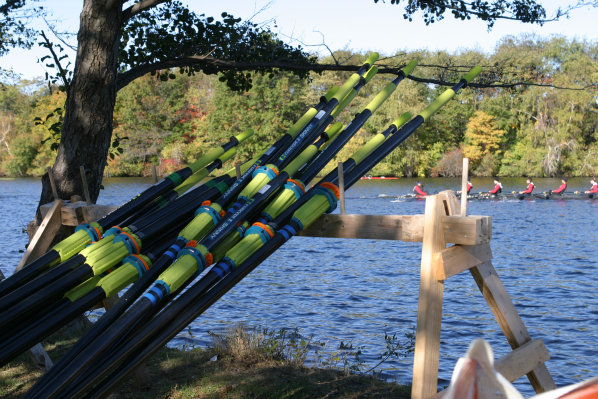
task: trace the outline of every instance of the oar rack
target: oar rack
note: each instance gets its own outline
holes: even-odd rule
[[[444,285],[445,280],[461,272],[470,272],[494,315],[513,351],[497,360],[496,367],[508,380],[515,381],[526,374],[537,393],[557,388],[545,364],[550,357],[542,339],[532,339],[491,262],[492,254],[490,243],[492,236],[492,218],[488,216],[462,216],[460,203],[452,190],[426,197],[425,215],[400,216],[332,214],[323,216],[301,234],[301,236],[356,239],[397,240],[422,243],[421,270],[413,376],[412,399],[424,399],[443,396],[437,393],[438,368]],[[112,206],[93,205],[89,206],[84,201],[74,201],[59,205],[58,201],[41,207],[44,223],[48,220],[71,226],[96,220],[116,208]],[[44,229],[50,228],[41,224]]]

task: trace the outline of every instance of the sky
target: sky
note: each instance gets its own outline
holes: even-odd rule
[[[491,53],[497,43],[503,36],[534,32],[540,36],[561,35],[571,38],[598,40],[598,30],[595,25],[598,20],[598,8],[585,8],[572,11],[569,19],[563,17],[560,21],[547,23],[543,26],[526,24],[514,21],[497,21],[490,32],[483,21],[474,20],[466,21],[455,20],[449,13],[444,20],[426,26],[421,13],[414,15],[412,23],[403,18],[403,5],[392,5],[390,0],[376,4],[373,0],[276,0],[270,3],[266,0],[249,1],[245,0],[219,0],[215,1],[182,1],[194,11],[219,18],[223,11],[246,20],[265,6],[268,7],[253,18],[256,23],[273,19],[278,27],[271,28],[285,37],[299,39],[305,44],[318,45],[324,41],[330,49],[372,50],[387,54],[400,50],[411,50],[425,48],[432,50],[455,50],[461,48],[476,48]],[[0,67],[13,70],[26,79],[45,75],[44,67],[36,61],[47,54],[47,50],[36,46],[30,50],[15,49],[0,59]],[[39,3],[52,12],[59,30],[77,32],[83,1],[63,0],[46,0]],[[540,1],[551,16],[558,7],[570,3],[556,0]],[[48,30],[43,21],[32,21],[32,28]],[[309,46],[308,50],[326,54],[326,50],[320,46]],[[74,64],[75,54],[69,50],[69,58]]]

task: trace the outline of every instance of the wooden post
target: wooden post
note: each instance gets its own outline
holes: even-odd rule
[[[468,178],[469,162],[469,158],[463,158],[462,184],[461,197],[461,211],[460,216],[467,216],[467,194]]]
[[[48,177],[49,177],[52,190],[54,198],[55,201],[59,199],[57,191],[56,186],[53,175],[52,167],[48,166],[47,169]]]
[[[448,197],[444,194],[427,196],[425,207],[424,226],[417,321],[413,373],[412,399],[426,399],[436,394],[437,388],[442,310],[444,282],[436,280],[436,271],[434,267],[434,254],[446,248],[443,225],[441,220],[443,216],[448,216]]]
[[[87,205],[88,206],[92,205],[91,204],[90,196],[88,188],[87,180],[86,179],[85,170],[84,166],[80,166],[80,171],[84,192],[85,198]]]
[[[61,199],[53,202],[51,207],[34,235],[31,239],[27,249],[24,254],[15,271],[16,272],[22,269],[22,268],[47,252],[52,241],[62,225],[61,209],[64,203]]]
[[[339,185],[340,199],[339,197],[340,205],[340,211],[341,215],[345,215],[345,196],[344,175],[343,164],[342,162],[338,162],[338,177]]]
[[[152,172],[154,184],[158,182],[157,170],[155,165],[152,165]]]
[[[241,173],[241,165],[239,164],[237,165],[235,165],[236,176],[238,180],[239,179],[240,179],[242,174]]]
[[[480,265],[469,269],[472,275],[495,317],[512,349],[517,349],[532,339],[529,333],[517,311],[495,269],[489,260]],[[541,364],[532,371],[527,374],[531,384],[537,393],[545,392],[549,390],[556,389],[556,385],[553,380],[545,364]]]

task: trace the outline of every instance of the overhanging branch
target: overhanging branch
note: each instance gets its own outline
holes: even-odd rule
[[[157,6],[158,5],[166,2],[171,0],[145,0],[134,4],[123,11],[123,23],[126,23],[130,19],[136,15],[142,12]]]
[[[230,70],[234,69],[245,70],[263,70],[271,68],[294,71],[311,71],[315,72],[334,71],[346,71],[351,72],[359,69],[360,65],[315,64],[301,63],[294,60],[282,59],[270,61],[255,62],[247,61],[235,61],[219,59],[211,56],[191,56],[182,58],[175,58],[151,64],[138,66],[117,76],[117,90],[122,89],[134,80],[154,71],[197,65],[203,65],[217,68],[221,70]],[[530,82],[522,82],[498,83],[473,83],[468,86],[479,88],[512,88],[520,86],[534,86],[568,90],[580,91],[592,88],[598,88],[598,84],[591,84],[581,88],[562,87],[549,84],[542,84]],[[409,79],[418,82],[443,86],[453,86],[454,82],[435,79],[423,78],[408,75]],[[387,74],[398,75],[401,67],[379,66],[378,74]]]

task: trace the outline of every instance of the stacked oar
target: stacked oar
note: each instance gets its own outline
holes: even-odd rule
[[[411,65],[404,73],[387,86],[342,132],[338,133],[338,125],[333,125],[312,145],[313,139],[318,137],[325,126],[315,136],[309,133],[322,123],[311,119],[297,136],[306,139],[293,141],[272,164],[257,162],[249,184],[236,182],[231,188],[240,194],[227,214],[222,210],[232,202],[233,195],[200,208],[198,215],[181,233],[169,250],[178,252],[179,259],[160,276],[154,287],[120,318],[113,318],[101,328],[97,328],[110,311],[94,326],[93,334],[87,334],[25,397],[78,397],[98,382],[117,365],[122,364],[91,393],[89,397],[99,397],[109,392],[122,377],[150,355],[214,302],[277,248],[323,213],[335,209],[338,190],[334,184],[338,178],[333,171],[313,189],[304,194],[305,182],[309,182],[335,155],[385,99],[389,96],[400,81],[415,65]],[[400,128],[411,116],[404,115],[392,124],[388,129],[371,140],[345,163],[345,181],[349,187],[408,137],[432,114],[475,77],[480,70],[474,70],[452,89],[447,91],[408,124]],[[218,261],[225,257],[203,277],[158,314],[161,309],[214,260]],[[352,92],[344,86],[340,90],[336,105],[328,107],[320,119],[327,118]],[[362,77],[371,64],[367,62],[358,78],[348,82],[355,92],[359,89],[358,84],[368,82]],[[242,227],[258,218],[262,218],[246,231]],[[179,244],[188,246],[181,250]],[[296,156],[292,162],[286,159]]]
[[[128,226],[124,228],[116,226],[106,232],[101,240],[87,248],[75,259],[71,259],[70,272],[63,275],[54,286],[35,293],[33,298],[18,310],[41,310],[43,299],[57,297],[79,282],[90,279],[66,294],[68,300],[61,300],[52,311],[67,318],[65,307],[75,308],[69,304],[78,304],[77,309],[83,309],[87,303],[115,292],[141,276],[121,300],[94,325],[92,334],[87,334],[81,347],[87,346],[89,342],[117,319],[120,315],[155,279],[157,275],[175,259],[176,254],[189,240],[201,238],[211,228],[188,226],[179,232],[175,242],[164,252],[164,242],[159,246],[157,237],[164,239],[181,224],[186,224],[190,211],[197,211],[199,222],[207,216],[212,220],[212,226],[218,223],[220,217],[226,213],[221,209],[234,200],[236,195],[243,190],[253,176],[251,171],[274,160],[277,167],[286,167],[298,154],[306,160],[313,158],[313,147],[318,151],[320,146],[330,141],[338,131],[340,126],[333,126],[323,134],[322,133],[333,117],[344,108],[373,74],[370,67],[377,58],[377,53],[367,61],[358,73],[354,74],[342,88],[333,88],[320,102],[317,106],[311,109],[276,143],[261,155],[221,197],[222,187],[204,202],[204,206],[197,209],[197,201],[182,201],[189,193],[162,211],[158,202],[170,201],[169,197],[163,196],[162,200],[145,202],[150,209],[140,215],[126,214]],[[142,245],[151,247],[152,257],[156,257],[153,253],[165,252],[149,270],[147,264],[149,256],[144,257],[137,255]],[[118,262],[128,255],[126,267],[117,269],[113,277],[100,279],[101,283],[94,284],[102,273],[118,266]],[[214,252],[224,252],[235,243],[235,238],[221,234],[221,247],[214,246]],[[14,355],[6,345],[0,348],[2,363]],[[23,312],[15,312],[12,307],[6,320],[16,321]],[[247,223],[241,222],[237,225],[241,233]],[[287,173],[294,174],[296,167],[289,166]],[[312,145],[309,144],[319,135],[323,136]],[[26,346],[22,338],[19,348]],[[220,212],[214,210],[215,206],[208,205],[220,206]],[[362,77],[369,69],[370,76]],[[0,314],[0,324],[5,321]],[[66,268],[63,263],[59,268]],[[36,330],[30,327],[28,331]],[[294,163],[298,165],[306,162]]]
[[[329,116],[336,115],[340,112],[357,93],[357,91],[376,73],[376,68],[370,68],[370,64],[374,62],[375,58],[367,61],[361,70],[349,79],[347,83],[336,92],[336,95],[328,99],[323,99],[325,106],[315,110],[316,113],[307,124],[303,123],[303,127],[295,130],[300,134],[296,134],[297,139],[293,140],[290,145],[277,153],[269,150],[277,147],[276,144],[263,154],[265,155],[270,153],[270,159],[263,157],[258,161],[255,169],[261,164],[267,164],[273,157],[276,167],[283,167],[287,165],[280,175],[289,177],[296,173],[298,167],[313,159],[317,154],[321,146],[328,145],[333,137],[340,129],[340,124],[334,124],[323,134],[321,133],[330,121]],[[231,202],[234,198],[230,192],[225,194],[222,198],[218,200],[222,205],[216,203],[211,206],[205,205],[198,210],[196,220],[180,232],[179,240],[183,240],[179,244],[182,246],[191,239],[195,238],[200,239],[214,224],[218,224],[218,215],[223,212],[213,206],[214,205],[226,206],[227,202]],[[242,233],[242,228],[235,229],[235,234],[227,235],[230,229],[225,231],[217,228],[220,233],[217,240],[213,234],[210,247],[214,249],[213,253],[225,253],[226,249],[234,245],[236,238],[240,238],[239,233]],[[181,286],[177,281],[170,280],[167,273],[160,278],[160,283],[150,291],[148,299],[164,295],[164,288],[174,291]],[[254,176],[252,180],[254,191],[247,193],[247,190],[243,190],[244,186],[239,183],[237,192],[241,191],[242,196],[237,197],[237,201],[244,200],[254,202],[251,198],[255,192],[255,180],[259,180],[259,175],[263,174],[258,171],[250,176],[248,172],[242,176],[240,180]],[[139,309],[132,309],[126,316],[137,315],[136,319],[129,323],[131,325],[135,324],[137,319],[141,317],[143,313],[147,313],[151,310],[139,311]],[[147,305],[154,300],[147,301],[140,300],[136,308],[141,308],[144,303]],[[87,342],[84,346],[77,344],[79,350],[88,344],[93,339],[85,339],[87,336],[82,340]],[[242,227],[244,225],[249,226],[241,220],[237,220],[236,226]],[[112,312],[108,312],[94,327],[100,324],[109,324],[101,322]],[[302,151],[293,162],[289,162],[293,159],[293,152],[298,152]],[[387,87],[383,94],[386,98],[390,93]],[[114,328],[111,330],[122,331],[126,331],[126,328]],[[311,140],[320,136],[315,143],[310,145]],[[203,260],[203,267],[209,265],[209,261]],[[370,105],[370,108],[377,107],[382,100],[378,99],[378,105]],[[402,78],[393,83],[393,88]],[[168,280],[171,284],[165,284],[163,280]],[[49,374],[58,369],[54,367]],[[100,331],[96,331],[94,336],[98,335]],[[225,222],[220,225],[231,225]],[[124,318],[117,322],[123,323]],[[67,353],[67,358],[73,351]],[[186,278],[185,283],[190,282]],[[127,296],[131,290],[124,295]],[[277,160],[272,155],[277,156]],[[280,177],[277,181],[281,181]],[[209,223],[202,223],[205,221]]]

